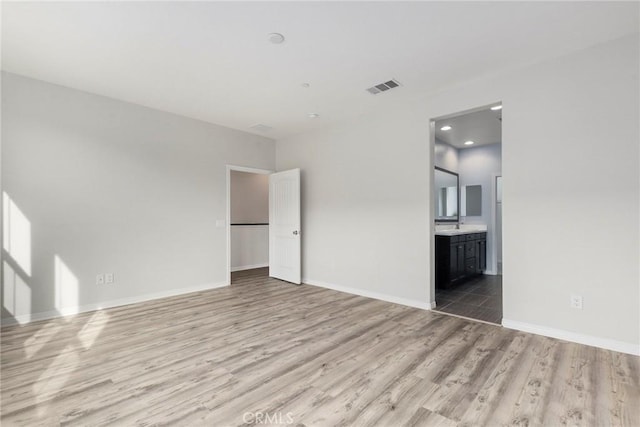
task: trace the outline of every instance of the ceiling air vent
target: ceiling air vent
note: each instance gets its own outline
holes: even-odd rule
[[[376,85],[366,89],[369,93],[374,94],[374,95],[400,86],[400,84],[397,80],[393,79],[386,82],[379,84]]]
[[[249,127],[249,128],[256,131],[261,132],[266,132],[272,130],[273,128],[269,126],[262,124],[255,124]]]

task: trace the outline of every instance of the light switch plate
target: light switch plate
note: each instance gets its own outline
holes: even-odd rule
[[[573,294],[572,293],[570,303],[572,308],[578,309],[582,309],[583,307],[583,300],[582,296]]]

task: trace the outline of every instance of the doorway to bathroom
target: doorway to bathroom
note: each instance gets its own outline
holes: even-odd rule
[[[446,116],[432,120],[434,172],[433,189],[433,210],[434,218],[433,249],[435,311],[501,325],[502,317],[502,118],[502,106],[500,102],[487,106]]]

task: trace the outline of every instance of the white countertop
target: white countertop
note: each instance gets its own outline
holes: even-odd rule
[[[452,229],[436,230],[434,235],[449,236],[467,234],[476,233],[487,232],[486,226],[480,226],[474,227],[470,226],[464,227],[464,226],[459,229]]]

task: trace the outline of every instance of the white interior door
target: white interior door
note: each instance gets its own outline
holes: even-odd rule
[[[301,284],[301,250],[300,217],[300,168],[276,173],[269,175],[269,276],[298,284]]]

